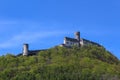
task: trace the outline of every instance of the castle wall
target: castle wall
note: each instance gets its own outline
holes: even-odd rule
[[[75,46],[73,45],[79,46],[79,42],[75,42],[68,40],[64,39],[64,42],[65,46],[69,46],[67,47],[71,46]]]

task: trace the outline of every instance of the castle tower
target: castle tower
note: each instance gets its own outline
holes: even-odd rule
[[[29,52],[29,45],[28,44],[24,44],[23,47],[23,56],[27,56]]]
[[[79,42],[80,40],[80,32],[75,32],[75,40],[76,38]]]
[[[75,39],[79,40],[78,41],[79,46],[80,48],[80,32],[75,32]]]

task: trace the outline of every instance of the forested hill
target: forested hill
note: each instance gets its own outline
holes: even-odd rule
[[[33,56],[16,56],[8,54],[5,56],[1,56],[0,59],[0,80],[120,80],[120,63],[118,59],[104,48],[92,45],[88,45],[90,46],[79,47],[81,48],[75,47],[69,48],[61,47],[57,47],[49,49],[48,50],[39,52],[37,55]]]

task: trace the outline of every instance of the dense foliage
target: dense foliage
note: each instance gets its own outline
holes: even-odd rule
[[[37,55],[33,56],[16,56],[9,54],[8,54],[5,56],[1,56],[0,59],[0,80],[120,80],[120,67],[119,60],[109,52],[107,51],[102,47],[95,46],[91,45],[93,46],[86,46],[78,48],[78,47],[69,48],[59,47],[52,48],[48,50],[39,52]]]

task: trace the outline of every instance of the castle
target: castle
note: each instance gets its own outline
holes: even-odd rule
[[[67,47],[78,46],[78,47],[86,45],[93,45],[102,46],[100,45],[99,44],[85,39],[80,37],[80,32],[75,32],[75,38],[73,38],[65,37],[64,40],[63,44],[59,45],[59,46],[63,47]],[[34,55],[35,55],[39,52],[44,50],[29,50],[29,45],[28,44],[24,44],[23,47],[23,53],[22,51],[23,56]]]
[[[67,47],[78,46],[78,47],[86,45],[93,45],[102,46],[100,45],[99,44],[86,39],[80,37],[80,32],[75,32],[75,38],[71,38],[67,37],[64,38],[64,43],[60,45],[60,46],[64,47],[62,46]]]
[[[76,32],[75,34],[75,38],[71,38],[67,37],[64,38],[64,43],[59,46],[70,47],[75,45],[79,47],[82,45],[83,45],[82,40],[81,38],[80,40],[80,32]]]

